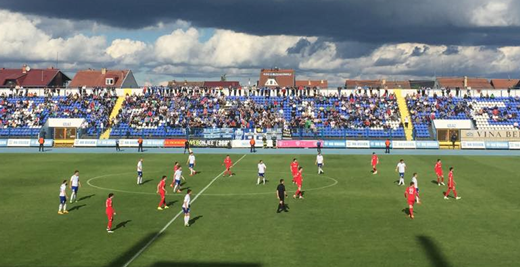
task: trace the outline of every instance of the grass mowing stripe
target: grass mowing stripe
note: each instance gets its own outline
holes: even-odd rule
[[[184,212],[181,211],[175,215],[154,237],[130,259],[127,263],[123,265],[123,267],[127,267],[146,250],[163,232]],[[197,194],[191,202],[192,203],[206,190],[220,177],[224,174],[225,171],[223,171],[213,179]],[[241,158],[236,161],[232,166],[234,166],[239,163],[242,159],[246,157],[247,154],[244,154]]]

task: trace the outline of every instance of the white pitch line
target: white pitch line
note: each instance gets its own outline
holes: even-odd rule
[[[175,215],[154,237],[142,248],[125,264],[124,263],[123,267],[127,267],[146,250],[163,232],[184,212],[182,211],[181,211]],[[206,190],[220,177],[224,174],[225,171],[223,171],[218,175],[205,187],[197,194],[191,202],[192,203]],[[232,166],[234,166],[244,158],[248,154],[244,154],[241,158],[236,161]]]

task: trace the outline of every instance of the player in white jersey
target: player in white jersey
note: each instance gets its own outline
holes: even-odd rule
[[[264,186],[266,183],[265,172],[267,167],[266,166],[261,159],[258,164],[258,174],[257,185],[259,185],[261,181],[261,178],[263,181]]]
[[[142,184],[143,176],[143,160],[142,158],[138,161],[137,166],[137,184],[140,185]]]
[[[187,227],[189,227],[190,212],[191,196],[191,189],[188,189],[183,202],[182,208],[184,215],[184,225]]]
[[[400,160],[396,167],[396,172],[399,172],[399,180],[398,185],[400,185],[400,186],[405,184],[404,181],[404,177],[406,169],[406,164],[405,164],[403,159],[400,159]]]
[[[190,176],[192,176],[197,173],[195,169],[194,168],[196,164],[196,160],[194,155],[193,152],[190,152],[190,154],[188,158],[187,163],[189,167],[190,171]]]
[[[69,185],[72,192],[71,191],[70,203],[73,203],[73,201],[77,202],[77,195],[79,187],[81,187],[81,184],[79,180],[79,171],[77,170],[75,170],[74,174],[70,179],[70,185]]]
[[[59,192],[60,203],[59,207],[58,214],[67,214],[68,212],[66,208],[66,196],[67,196],[66,192],[67,184],[67,180],[63,180],[63,181],[60,187],[60,194]]]
[[[316,158],[316,164],[318,168],[318,174],[324,174],[323,168],[324,164],[324,159],[322,154],[320,153],[319,152]]]
[[[174,192],[180,193],[181,191],[181,179],[184,180],[186,179],[182,176],[182,167],[179,166],[175,172],[174,175],[174,183],[175,185],[173,191]]]
[[[416,201],[419,205],[420,204],[419,193],[418,182],[417,177],[417,173],[413,173],[412,179],[411,180],[414,184],[414,186],[416,190],[417,194],[416,195]]]

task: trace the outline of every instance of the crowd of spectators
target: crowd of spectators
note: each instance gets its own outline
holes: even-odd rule
[[[319,94],[311,97],[301,96],[272,97],[266,96],[226,96],[219,92],[191,92],[160,90],[152,90],[148,89],[143,92],[145,96],[133,95],[127,95],[119,113],[111,123],[115,126],[127,126],[134,129],[147,129],[161,127],[172,128],[302,128],[315,131],[320,128],[327,128],[338,129],[343,128],[362,129],[366,128],[383,129],[394,129],[400,127],[400,117],[399,110],[395,95],[386,93],[380,97],[375,91],[370,95],[365,92],[358,92],[347,95],[324,96]]]
[[[41,97],[26,94],[22,95],[8,95],[4,94],[0,95],[0,128],[39,128],[43,126],[48,118],[86,118],[85,124],[81,126],[85,131],[93,128],[100,129],[107,128],[109,123],[108,118],[117,98],[118,97],[108,92],[100,92],[96,93],[87,94],[71,93],[65,96],[49,96]]]
[[[414,124],[425,124],[430,125],[434,119],[444,119],[459,118],[466,119],[471,118],[471,111],[472,107],[471,102],[471,98],[467,96],[464,98],[457,98],[450,95],[439,96],[435,94],[431,97],[421,94],[406,95],[406,101]]]

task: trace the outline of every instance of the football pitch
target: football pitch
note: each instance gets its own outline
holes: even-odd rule
[[[518,266],[520,246],[519,220],[520,216],[520,181],[518,157],[458,156],[442,156],[443,168],[447,180],[448,167],[454,166],[458,193],[462,200],[442,199],[446,188],[437,186],[433,167],[438,156],[397,156],[380,154],[379,174],[372,176],[369,155],[328,155],[325,150],[325,174],[317,175],[314,155],[232,155],[234,177],[222,177],[224,155],[197,154],[197,175],[190,177],[186,164],[187,154],[2,154],[0,181],[0,266],[249,266],[254,267],[285,266]],[[411,220],[405,214],[404,186],[397,186],[395,167],[401,157],[408,166],[405,181],[409,183],[413,172],[417,172],[422,203],[414,207],[415,219]],[[187,180],[183,187],[192,189],[191,227],[184,227],[181,209],[184,193],[174,194],[170,188],[175,160],[180,162]],[[70,214],[58,215],[59,187],[64,178],[69,180],[75,169],[80,171],[79,203],[66,203]],[[292,199],[296,186],[292,184],[289,164],[295,156],[303,168],[304,199]],[[289,213],[277,213],[276,187],[280,178],[286,179]],[[106,234],[105,201],[109,192],[114,193],[115,233]],[[158,211],[159,196],[154,192],[162,174],[168,176],[166,200],[171,209]],[[267,166],[267,185],[257,185],[257,163],[261,158]],[[136,186],[136,164],[140,157],[144,159],[144,185]]]

